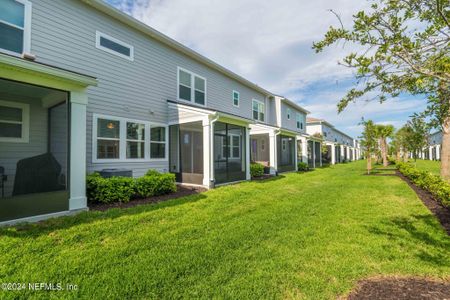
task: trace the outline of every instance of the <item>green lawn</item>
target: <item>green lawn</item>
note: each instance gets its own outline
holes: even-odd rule
[[[428,171],[434,174],[439,175],[440,173],[440,161],[422,160],[417,160],[416,163],[417,168]],[[410,161],[414,164],[414,160]]]
[[[445,278],[450,277],[450,238],[409,187],[396,176],[364,176],[365,162],[361,161],[317,170],[303,174],[291,173],[269,181],[251,182],[219,188],[206,193],[155,205],[147,205],[125,210],[114,209],[107,212],[92,212],[19,228],[0,229],[0,282],[48,282],[78,285],[78,291],[46,292],[25,291],[19,293],[0,291],[0,298],[16,297],[67,298],[109,299],[146,298],[283,298],[332,299],[350,290],[357,280],[370,276],[383,275],[421,275]]]

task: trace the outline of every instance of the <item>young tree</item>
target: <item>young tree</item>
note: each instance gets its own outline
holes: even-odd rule
[[[378,142],[377,137],[376,126],[373,122],[372,120],[364,121],[364,120],[360,123],[364,126],[364,130],[361,137],[360,136],[361,141],[361,145],[364,149],[365,153],[365,156],[367,160],[367,174],[371,174],[370,173],[372,169],[372,156],[374,155],[378,148]]]
[[[407,122],[406,127],[406,144],[408,149],[413,153],[413,157],[416,162],[420,152],[427,146],[428,142],[429,131],[429,127],[422,117],[418,116],[414,116]]]
[[[389,97],[396,97],[404,92],[426,95],[429,103],[427,113],[434,117],[443,132],[441,175],[446,179],[450,179],[450,50],[450,1],[446,0],[373,0],[370,10],[358,12],[354,17],[352,29],[347,29],[341,24],[340,28],[330,27],[323,40],[314,44],[313,48],[318,52],[329,46],[342,40],[358,46],[361,52],[348,54],[340,64],[356,70],[356,85],[341,100],[338,105],[339,112],[345,109],[349,103],[360,99],[370,93],[376,95],[370,99],[383,102]]]
[[[377,138],[378,136],[380,146],[381,154],[382,159],[384,167],[388,166],[387,153],[388,149],[387,138],[391,138],[394,132],[394,127],[391,125],[376,125],[375,129],[376,133]]]
[[[396,155],[396,160],[399,161],[403,159],[404,162],[408,161],[409,157],[409,149],[407,140],[409,132],[408,127],[404,126],[395,132],[395,133],[393,137],[391,145],[393,146],[394,151]]]

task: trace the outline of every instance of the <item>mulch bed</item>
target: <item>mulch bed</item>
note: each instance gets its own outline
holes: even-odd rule
[[[403,180],[413,189],[424,204],[438,219],[449,236],[450,234],[450,210],[444,206],[433,197],[428,191],[424,190],[419,187],[415,185],[406,177],[402,173],[397,170],[395,174]]]
[[[191,195],[200,193],[206,191],[206,188],[196,187],[191,187],[179,185],[177,187],[177,191],[173,193],[144,199],[134,199],[127,203],[111,203],[107,204],[103,203],[89,203],[88,205],[90,210],[99,211],[105,211],[109,209],[116,208],[127,208],[145,204],[153,203],[157,203],[178,198]]]
[[[264,175],[256,177],[252,177],[251,180],[259,181],[261,180],[265,180],[275,177],[274,175],[266,174],[264,174]]]
[[[433,299],[437,299],[441,300],[446,299],[450,299],[450,282],[440,281],[431,279],[414,277],[398,278],[388,277],[386,278],[377,278],[364,280],[360,281],[354,291],[351,292],[346,299],[351,300],[381,299],[390,300],[396,300]]]

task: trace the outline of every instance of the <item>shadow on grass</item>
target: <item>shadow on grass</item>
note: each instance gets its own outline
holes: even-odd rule
[[[262,179],[254,179],[250,182],[254,182],[257,183],[262,184],[266,183],[280,180],[286,177],[283,175],[276,175],[278,176],[274,176]]]
[[[418,246],[416,256],[422,260],[430,264],[442,266],[443,265],[450,266],[450,260],[448,256],[448,249],[450,249],[450,239],[446,238],[440,240],[441,235],[436,230],[430,231],[430,227],[435,228],[440,227],[440,225],[433,215],[423,214],[416,214],[409,217],[393,217],[379,224],[382,226],[376,226],[368,227],[369,233],[384,236],[394,243],[398,242],[398,244],[405,248],[405,240],[418,245],[425,244],[435,251],[428,251],[421,247]],[[431,234],[433,231],[435,235]]]
[[[0,227],[0,238],[3,236],[7,236],[17,238],[35,238],[42,235],[46,235],[53,231],[68,229],[79,225],[83,225],[99,221],[110,220],[126,216],[130,216],[139,214],[182,205],[196,202],[207,198],[208,196],[202,193],[156,203],[145,204],[127,208],[112,208],[106,211],[93,211],[83,212],[74,216],[68,216],[50,219],[36,223],[30,223],[18,224],[14,226],[4,227]]]

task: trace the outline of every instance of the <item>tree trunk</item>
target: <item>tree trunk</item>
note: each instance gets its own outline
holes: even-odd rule
[[[450,182],[450,117],[447,117],[442,127],[443,127],[442,136],[441,158],[441,171],[440,173],[442,178],[447,181]]]
[[[396,156],[396,160],[398,163],[401,159],[401,154],[400,150],[397,150]]]
[[[403,160],[404,162],[408,162],[409,158],[409,152],[408,151],[404,151]]]
[[[387,155],[387,145],[386,138],[382,138],[381,141],[381,150],[382,154],[383,166],[386,167],[388,166]]]
[[[367,157],[367,173],[369,176],[372,168],[371,159],[371,154],[368,152],[366,153]]]

